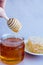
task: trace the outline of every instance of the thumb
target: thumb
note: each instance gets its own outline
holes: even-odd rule
[[[6,2],[6,0],[0,0],[0,7],[5,8]]]

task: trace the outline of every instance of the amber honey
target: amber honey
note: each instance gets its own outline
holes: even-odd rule
[[[4,39],[2,42],[1,47],[1,59],[4,63],[11,64],[16,64],[22,61],[24,57],[24,46],[25,48],[24,41],[22,39],[18,38],[6,38],[8,39]]]
[[[0,58],[1,56],[1,39],[0,41]],[[1,57],[0,59],[1,61]]]

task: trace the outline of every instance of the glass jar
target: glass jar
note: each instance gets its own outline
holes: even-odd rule
[[[21,62],[23,60],[24,56],[24,47],[25,49],[24,39],[20,37],[16,37],[15,35],[11,34],[7,34],[3,35],[1,39],[2,40],[1,43],[2,41],[1,50],[1,58],[2,62],[6,63],[7,64],[17,64]]]
[[[1,38],[0,40],[0,56],[1,58]],[[1,60],[2,59],[0,59],[0,60]]]

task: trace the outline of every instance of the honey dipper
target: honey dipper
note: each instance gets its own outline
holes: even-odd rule
[[[4,9],[0,7],[0,17],[5,18],[7,21],[7,23],[10,29],[11,29],[15,32],[17,32],[22,28],[22,24],[15,18],[8,18],[6,14]]]

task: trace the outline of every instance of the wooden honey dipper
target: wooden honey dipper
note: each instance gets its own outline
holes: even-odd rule
[[[4,9],[0,7],[0,17],[5,18],[7,21],[7,23],[10,29],[11,29],[15,32],[17,32],[22,28],[22,24],[15,18],[8,18],[6,14]]]

